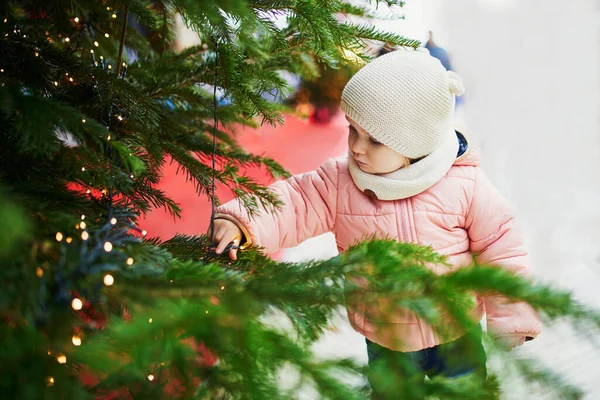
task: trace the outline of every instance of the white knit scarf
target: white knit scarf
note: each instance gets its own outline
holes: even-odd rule
[[[442,179],[451,168],[457,156],[459,146],[456,132],[452,129],[437,149],[416,163],[387,174],[381,175],[370,174],[363,171],[349,154],[349,170],[352,178],[357,187],[363,192],[372,191],[379,200],[397,200],[411,197],[423,192]]]

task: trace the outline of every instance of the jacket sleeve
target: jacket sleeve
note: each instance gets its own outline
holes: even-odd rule
[[[221,206],[217,210],[216,218],[224,218],[236,223],[244,233],[246,241],[245,246],[253,244],[264,248],[265,252],[270,253],[281,249],[295,246],[307,239],[332,230],[335,220],[337,201],[338,165],[336,160],[329,160],[317,170],[294,176],[286,180],[275,183],[268,187],[279,195],[279,199],[283,204],[279,210],[268,210],[262,207],[257,210],[257,214],[250,216],[240,200],[235,199]]]
[[[473,195],[466,221],[466,226],[470,240],[470,249],[479,264],[489,264],[504,268],[518,275],[528,276],[529,258],[521,236],[515,226],[511,212],[505,200],[481,170],[477,168],[475,184]],[[485,297],[488,333],[493,339],[502,336],[529,337],[534,338],[541,332],[541,323],[538,315],[530,305],[524,302],[514,302],[502,296],[493,294]]]

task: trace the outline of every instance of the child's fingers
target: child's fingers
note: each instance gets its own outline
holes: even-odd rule
[[[235,231],[227,230],[222,236],[222,237],[218,239],[218,243],[219,243],[215,251],[216,254],[221,254],[224,250],[227,245],[235,239],[237,234]],[[216,236],[218,236],[218,232]]]
[[[218,243],[221,241],[225,233],[225,230],[216,228],[215,231],[216,231],[214,235],[209,236],[211,239],[213,244]]]
[[[219,226],[215,226],[214,229],[214,233],[212,227],[213,226],[209,226],[207,232],[207,234],[208,238],[214,242],[218,239],[217,238],[219,235],[220,233],[222,236],[222,230]]]
[[[214,226],[209,225],[208,229],[207,230],[207,234],[208,238],[212,240],[213,242],[217,242],[223,235],[227,229],[227,226],[224,220],[215,220],[214,222]]]
[[[214,230],[214,235],[211,235],[211,230],[209,226],[209,237],[216,246],[214,252],[219,255],[223,253],[228,245],[232,243],[236,246],[238,246],[241,240],[241,232],[239,228],[229,221],[222,221],[215,221]],[[228,251],[230,259],[237,260],[237,249],[232,249]]]

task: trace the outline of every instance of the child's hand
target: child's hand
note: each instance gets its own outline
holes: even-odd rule
[[[208,236],[212,238],[213,243],[217,244],[215,251],[216,254],[221,254],[229,243],[233,243],[235,246],[239,246],[242,236],[242,230],[234,223],[225,219],[216,219],[214,222],[214,235],[211,235],[210,228],[209,229]],[[229,257],[233,260],[237,260],[237,253],[238,249],[234,248],[229,251]]]
[[[494,341],[497,347],[504,351],[510,351],[515,348],[523,344],[527,340],[526,336],[518,335],[503,335],[495,338],[494,337]]]

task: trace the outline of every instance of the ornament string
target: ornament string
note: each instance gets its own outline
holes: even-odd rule
[[[212,159],[211,211],[210,229],[209,230],[211,243],[202,261],[209,262],[219,256],[215,252],[217,245],[214,241],[214,228],[216,211],[215,196],[216,155],[217,147],[217,137],[218,117],[217,110],[218,106],[217,93],[218,78],[219,58],[219,43],[217,39],[215,42],[215,69],[213,87],[213,136]],[[226,254],[233,249],[240,249],[232,242],[226,246],[222,254]]]

